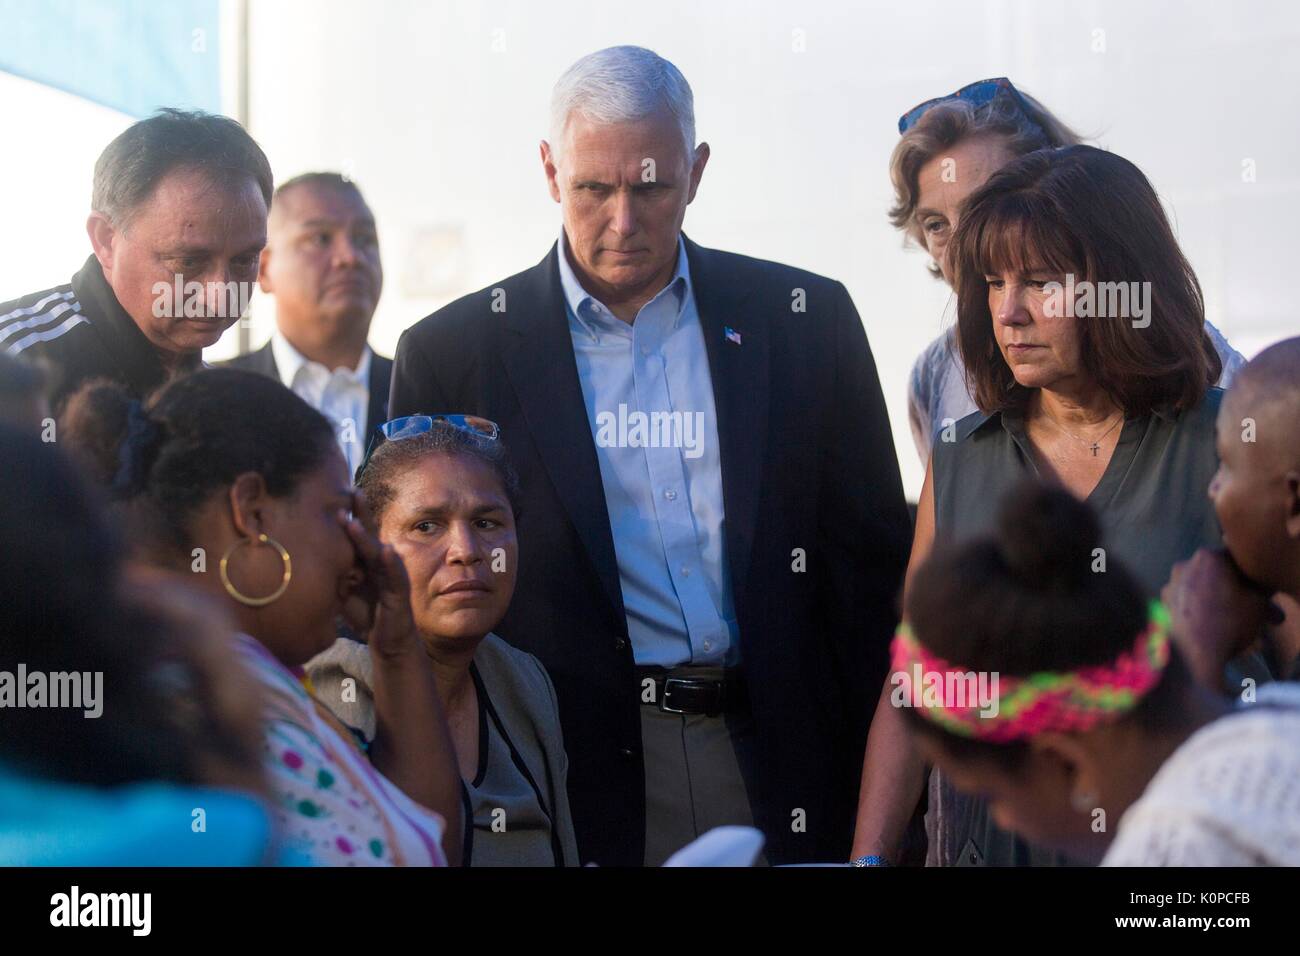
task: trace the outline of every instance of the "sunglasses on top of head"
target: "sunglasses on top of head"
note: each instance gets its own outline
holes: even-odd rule
[[[408,439],[431,431],[436,423],[446,424],[483,440],[495,440],[499,437],[500,429],[496,422],[474,415],[441,413],[429,415],[409,415],[390,420],[376,427],[367,446],[364,457],[356,472],[354,480],[358,482],[377,448],[386,442]]]

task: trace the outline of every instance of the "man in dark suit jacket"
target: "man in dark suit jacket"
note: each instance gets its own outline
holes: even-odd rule
[[[557,84],[551,141],[540,148],[546,174],[565,221],[560,240],[538,265],[444,307],[403,334],[395,361],[391,414],[471,413],[496,421],[521,478],[518,583],[510,609],[496,633],[542,660],[556,688],[570,764],[569,791],[582,860],[608,865],[655,863],[687,838],[716,824],[754,822],[765,834],[769,862],[847,860],[866,730],[884,678],[910,533],[889,423],[862,323],[843,284],[799,269],[700,247],[679,232],[708,158],[707,144],[695,145],[689,86],[673,66],[647,50],[622,46],[583,58]]]
[[[259,282],[263,291],[275,295],[277,331],[262,348],[229,361],[227,365],[263,374],[283,382],[334,421],[351,470],[358,467],[371,431],[386,420],[393,362],[371,351],[366,340],[382,289],[382,268],[374,217],[355,183],[336,173],[308,173],[286,181],[275,190],[268,225],[268,242],[260,261]]]

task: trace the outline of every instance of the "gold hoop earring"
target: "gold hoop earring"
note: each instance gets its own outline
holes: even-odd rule
[[[282,580],[278,588],[269,596],[258,598],[249,597],[238,591],[229,578],[227,569],[230,556],[241,545],[250,543],[252,539],[242,538],[232,544],[220,559],[219,568],[220,579],[225,589],[230,596],[244,605],[252,607],[262,607],[272,603],[281,597],[289,585],[292,575],[292,567],[290,555],[281,544],[264,533],[260,533],[257,540],[261,544],[268,544],[278,551],[284,566]]]
[[[1098,796],[1092,791],[1085,792],[1075,792],[1071,794],[1070,801],[1072,809],[1077,813],[1088,814],[1094,811],[1097,807]]]

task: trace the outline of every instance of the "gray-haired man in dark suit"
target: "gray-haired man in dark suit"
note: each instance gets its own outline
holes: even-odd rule
[[[471,413],[496,421],[521,476],[518,585],[498,635],[539,657],[555,684],[570,765],[569,789],[581,859],[607,865],[652,865],[712,826],[753,823],[764,831],[770,863],[847,859],[866,729],[882,683],[910,532],[885,405],[861,321],[843,284],[802,270],[700,247],[680,230],[709,158],[709,146],[696,143],[691,89],[675,66],[641,47],[615,47],[584,57],[561,78],[554,91],[550,139],[541,144],[541,162],[564,223],[558,240],[540,264],[442,308],[404,333],[395,360],[391,413]]]

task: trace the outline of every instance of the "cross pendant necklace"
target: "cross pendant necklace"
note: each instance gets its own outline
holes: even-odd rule
[[[1089,445],[1093,457],[1097,457],[1100,447],[1100,443],[1123,420],[1122,411],[1114,422],[1096,439],[1091,441],[1080,437],[1070,432],[1049,416],[1046,416],[1059,430],[1075,440]]]

